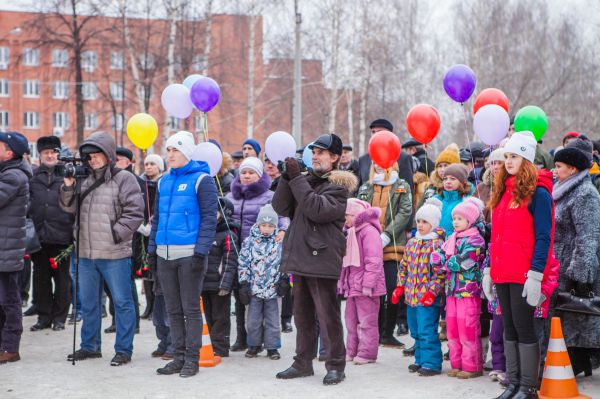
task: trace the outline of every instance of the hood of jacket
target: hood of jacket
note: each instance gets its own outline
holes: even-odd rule
[[[379,220],[381,213],[381,209],[377,207],[372,207],[366,209],[358,214],[354,219],[354,226],[357,232],[365,226],[370,224],[377,229],[377,231],[381,232],[381,224]]]
[[[230,188],[232,196],[237,200],[242,199],[249,199],[257,197],[270,189],[271,184],[271,180],[269,176],[264,172],[263,174],[257,182],[246,185],[242,185],[240,181],[240,175],[236,176],[232,182]]]
[[[271,235],[266,236],[261,233],[260,230],[258,223],[257,223],[252,226],[250,233],[250,236],[249,236],[251,240],[255,240],[268,241],[273,240],[275,236],[279,233],[279,229],[276,227]]]
[[[116,163],[116,144],[114,139],[112,135],[107,132],[102,131],[98,131],[91,134],[79,147],[79,151],[81,152],[82,147],[86,145],[92,145],[98,147],[106,156],[109,160],[110,165]]]
[[[210,174],[210,169],[207,163],[203,161],[197,161],[191,160],[185,165],[179,168],[170,168],[169,174],[176,176],[182,175],[184,174],[202,172],[200,173]]]
[[[545,188],[548,192],[548,193],[552,194],[553,190],[553,173],[545,169],[539,169],[538,171],[538,175],[537,186]]]
[[[348,193],[352,194],[357,190],[358,186],[358,179],[354,173],[348,171],[338,170],[334,170],[326,175],[330,183],[344,187],[347,189]]]
[[[10,169],[18,169],[24,172],[29,180],[33,176],[33,172],[31,166],[26,160],[22,159],[13,159],[0,163],[0,173]]]

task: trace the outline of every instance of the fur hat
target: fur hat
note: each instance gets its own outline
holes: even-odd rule
[[[358,199],[356,198],[349,198],[347,202],[346,213],[346,214],[350,215],[355,216],[361,212],[371,207],[369,203]]]
[[[244,159],[239,168],[240,173],[245,169],[250,169],[257,173],[261,178],[264,172],[264,166],[262,162],[259,158],[253,157],[248,157]]]
[[[270,224],[276,226],[278,225],[278,216],[271,204],[265,204],[260,210],[257,219],[257,224]]]
[[[593,162],[593,144],[586,135],[581,135],[574,140],[573,140],[566,145],[566,149],[573,148],[578,149],[588,157],[590,164]]]
[[[61,142],[59,138],[55,136],[43,136],[38,139],[36,145],[38,153],[42,152],[43,150],[52,149],[58,151],[60,151],[61,146]]]
[[[144,161],[144,163],[151,162],[157,165],[158,168],[161,173],[164,172],[165,166],[164,160],[157,154],[151,154],[147,155]]]
[[[416,212],[415,219],[418,220],[423,220],[427,222],[432,225],[433,229],[438,229],[441,218],[441,209],[443,204],[439,199],[435,198],[430,198],[426,200],[424,205]]]
[[[473,225],[481,216],[484,209],[484,205],[482,201],[475,197],[468,197],[462,202],[455,206],[455,207],[452,211],[452,216],[459,215],[464,217],[469,222],[469,226]]]
[[[456,144],[451,144],[445,148],[438,156],[435,162],[435,169],[441,163],[454,164],[460,163],[459,150]]]
[[[568,147],[557,152],[554,157],[554,162],[561,162],[574,167],[580,171],[585,170],[591,168],[592,163],[586,154],[577,148],[568,146]]]
[[[469,173],[467,168],[463,165],[459,163],[455,163],[457,164],[452,164],[447,167],[444,171],[444,177],[446,176],[450,176],[454,177],[459,180],[463,185],[467,182],[468,176]]]
[[[170,136],[166,143],[166,148],[171,147],[175,148],[183,154],[188,160],[192,160],[192,155],[195,149],[195,142],[193,134],[187,131],[180,131]]]
[[[510,138],[504,147],[504,153],[513,153],[522,157],[533,163],[535,159],[535,154],[537,146],[537,142],[532,132],[528,131],[522,131],[518,132],[515,132]]]

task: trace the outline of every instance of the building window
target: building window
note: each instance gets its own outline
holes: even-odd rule
[[[68,122],[68,113],[64,112],[54,112],[53,115],[53,126],[54,128],[58,128],[67,129],[69,125]]]
[[[39,154],[37,150],[37,143],[33,142],[35,143],[28,143],[30,154],[29,153],[30,160],[34,161],[38,160],[39,156]]]
[[[122,130],[124,125],[123,126],[124,119],[123,114],[119,113],[111,115],[111,126],[113,130]]]
[[[64,68],[68,66],[68,51],[65,49],[53,49],[52,52],[52,66],[55,67],[60,68]]]
[[[95,100],[97,97],[97,87],[95,82],[83,82],[82,85],[83,99],[86,100]]]
[[[8,68],[10,55],[10,49],[7,47],[0,47],[0,68],[1,70],[5,70]]]
[[[146,70],[150,70],[154,68],[154,56],[151,54],[141,54],[139,58],[140,64],[141,69]]]
[[[96,52],[92,51],[86,51],[81,54],[81,65],[84,70],[88,72],[93,72],[97,66],[97,56]]]
[[[125,67],[124,66],[123,52],[117,51],[111,51],[110,56],[110,69],[114,69],[121,70]]]
[[[39,49],[25,48],[23,50],[23,65],[28,66],[38,66],[39,64],[40,53]]]
[[[0,97],[9,97],[9,81],[6,79],[0,79]]]
[[[123,83],[121,82],[110,82],[110,94],[112,99],[116,101],[123,101],[124,97],[124,90]]]
[[[24,128],[29,129],[35,129],[39,128],[39,113],[37,112],[25,112],[24,115]]]
[[[54,99],[67,99],[68,95],[68,82],[64,81],[54,81],[52,84],[52,94]]]
[[[9,112],[7,111],[0,111],[0,129],[7,130],[9,127]]]
[[[195,55],[193,59],[193,62],[192,69],[197,72],[200,72],[205,70],[207,66],[207,61],[205,56],[203,55]]]
[[[137,91],[138,98],[145,102],[146,99],[147,87],[144,85],[142,84],[138,86]]]
[[[90,130],[94,130],[98,128],[97,114],[93,113],[86,113],[85,116],[85,129]]]
[[[23,89],[24,97],[39,97],[40,92],[39,89],[39,81],[37,80],[25,80],[23,84]]]
[[[193,117],[193,121],[194,127],[196,132],[199,132],[203,130],[203,121],[202,116],[196,115]]]
[[[173,130],[178,130],[179,128],[180,123],[180,119],[179,119],[175,117],[169,117],[168,122],[167,122],[170,129]]]

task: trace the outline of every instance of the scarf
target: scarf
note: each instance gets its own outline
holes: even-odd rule
[[[347,230],[347,240],[346,253],[343,258],[343,262],[342,266],[345,268],[351,266],[356,267],[360,267],[360,257],[359,244],[357,238],[357,232],[355,227],[352,227]]]
[[[398,172],[392,170],[389,174],[387,181],[385,178],[386,173],[376,173],[373,178],[373,184],[375,185],[388,186],[393,185],[397,181],[399,177]]]
[[[447,256],[452,256],[456,254],[456,243],[458,238],[470,237],[480,234],[478,227],[473,226],[463,231],[457,232],[455,231],[442,246],[442,248]]]
[[[580,184],[589,174],[588,170],[583,170],[571,176],[561,182],[556,183],[553,188],[552,195],[555,200],[559,200],[567,193],[576,186]]]
[[[420,240],[430,240],[438,238],[440,236],[434,231],[432,231],[424,235],[421,235],[417,230],[415,237],[416,238]]]

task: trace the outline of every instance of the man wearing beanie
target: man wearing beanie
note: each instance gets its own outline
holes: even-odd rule
[[[115,167],[116,159],[116,144],[112,135],[106,132],[95,132],[87,138],[79,148],[79,152],[85,162],[90,174],[86,178],[77,180],[72,177],[65,177],[60,194],[60,205],[64,211],[75,214],[79,210],[80,226],[75,228],[75,235],[79,242],[79,265],[78,272],[83,324],[81,330],[81,348],[68,356],[70,362],[102,357],[100,333],[101,322],[99,288],[102,281],[106,282],[115,302],[116,324],[115,355],[111,361],[111,366],[120,366],[131,361],[136,320],[135,310],[131,288],[131,276],[132,236],[143,220],[143,202],[141,191],[134,175]],[[81,206],[76,205],[79,198]]]
[[[246,140],[245,140],[242,146],[242,150],[243,158],[254,157],[258,158],[260,154],[261,150],[261,147],[259,143],[254,139],[250,138]]]
[[[297,329],[295,361],[290,368],[277,374],[278,379],[289,379],[314,375],[312,363],[317,349],[317,320],[327,353],[325,365],[327,373],[322,382],[326,385],[337,384],[344,380],[345,354],[340,308],[337,296],[337,281],[340,276],[345,247],[344,228],[347,197],[356,190],[356,177],[350,172],[336,170],[342,153],[342,141],[336,134],[323,134],[309,147],[312,151],[312,173],[303,175],[297,158],[288,158],[285,162],[285,169],[273,198],[273,207],[279,215],[291,218],[291,223],[284,239],[281,271],[294,276],[293,294],[294,298],[293,312]]]
[[[180,131],[169,138],[166,143],[170,169],[159,182],[148,248],[148,264],[153,275],[157,275],[164,295],[170,326],[170,333],[174,352],[172,361],[156,371],[162,375],[178,374],[182,377],[191,377],[198,373],[199,351],[202,345],[202,317],[200,309],[200,300],[207,263],[207,257],[214,241],[217,222],[217,191],[207,163],[190,159],[195,147],[194,139],[190,132]]]
[[[400,178],[406,181],[411,189],[412,191],[413,183],[413,167],[412,156],[405,151],[400,154],[398,159],[399,173]],[[359,187],[365,182],[369,181],[372,161],[368,153],[359,157],[358,163],[359,175]],[[388,131],[393,132],[393,125],[387,119],[376,119],[370,124],[371,136],[381,131]]]
[[[26,222],[27,204],[29,200],[29,180],[32,174],[29,164],[22,158],[28,149],[27,142],[21,134],[13,132],[6,133],[0,132],[0,230],[4,236],[0,243],[0,314],[4,315],[0,319],[0,365],[6,363],[20,360],[19,351],[20,340],[23,328],[22,323],[20,288],[19,282],[26,248]]]
[[[29,214],[34,223],[41,246],[41,250],[30,255],[34,264],[33,276],[33,302],[37,308],[38,322],[30,328],[32,332],[52,327],[54,331],[63,330],[69,308],[71,296],[71,283],[69,261],[69,256],[59,263],[56,269],[52,268],[49,259],[54,258],[72,243],[74,215],[63,210],[59,205],[60,188],[64,180],[57,172],[58,156],[61,146],[60,139],[55,136],[47,136],[38,138],[37,148],[41,165],[36,169],[30,182],[30,201]]]

